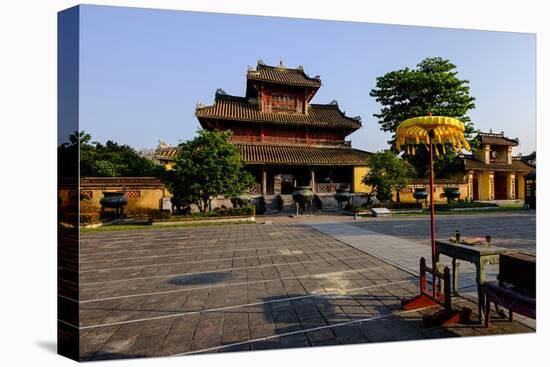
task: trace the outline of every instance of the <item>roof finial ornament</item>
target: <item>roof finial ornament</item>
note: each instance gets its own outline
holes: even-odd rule
[[[334,99],[328,104],[338,106],[338,103],[336,99]]]
[[[281,55],[280,60],[279,67],[283,68],[284,67],[283,60],[282,56]]]
[[[257,62],[258,65],[266,65],[265,62],[261,59],[260,58]]]
[[[168,148],[170,147],[170,144],[169,144],[164,141],[160,139],[159,138],[158,143],[157,149]]]

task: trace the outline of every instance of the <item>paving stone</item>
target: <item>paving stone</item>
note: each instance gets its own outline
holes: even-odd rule
[[[81,242],[82,299],[115,298],[82,304],[81,324],[95,327],[81,331],[82,358],[91,360],[179,354],[194,351],[214,352],[251,350],[461,336],[532,332],[532,328],[516,323],[495,320],[494,326],[486,331],[479,325],[470,325],[459,328],[425,328],[422,324],[422,312],[400,315],[400,299],[418,293],[417,279],[419,251],[429,251],[428,244],[412,231],[416,222],[406,223],[407,227],[395,227],[396,221],[390,218],[378,223],[354,222],[346,217],[317,217],[291,219],[275,216],[271,226],[253,225],[221,226],[84,234]],[[467,287],[471,271],[465,266],[461,286]],[[339,323],[364,319],[368,320],[343,326]],[[123,322],[119,325],[98,326],[107,322]],[[462,300],[462,304],[475,309],[475,304]],[[333,327],[315,331],[310,329],[328,325]],[[297,299],[277,301],[293,297]]]

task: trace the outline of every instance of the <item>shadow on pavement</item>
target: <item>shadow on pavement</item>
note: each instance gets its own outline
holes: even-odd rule
[[[216,283],[222,282],[229,278],[231,272],[211,272],[213,273],[194,274],[179,276],[170,279],[168,282],[170,284],[182,286],[189,285],[200,285]]]

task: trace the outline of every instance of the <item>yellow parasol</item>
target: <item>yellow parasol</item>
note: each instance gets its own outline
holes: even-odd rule
[[[430,112],[427,116],[421,116],[408,119],[399,124],[396,130],[396,148],[399,149],[406,145],[408,154],[415,155],[415,145],[422,144],[426,146],[429,152],[430,198],[432,257],[432,270],[436,270],[435,237],[434,202],[433,150],[438,157],[439,153],[435,145],[440,143],[444,154],[445,150],[444,144],[451,144],[456,151],[463,149],[470,150],[470,146],[464,137],[464,124],[459,120],[455,118],[443,116],[432,116]],[[434,299],[436,295],[436,288],[434,283],[433,290]]]
[[[456,151],[463,149],[470,150],[470,146],[464,137],[465,126],[459,119],[443,116],[424,116],[411,118],[404,121],[399,125],[396,131],[396,146],[398,150],[405,145],[407,146],[407,152],[413,156],[415,153],[415,145],[423,144],[426,145],[433,143],[442,145],[443,154],[445,151],[444,144],[451,144]],[[439,154],[436,147],[435,153],[437,157]],[[430,131],[432,134],[432,139],[430,139]]]

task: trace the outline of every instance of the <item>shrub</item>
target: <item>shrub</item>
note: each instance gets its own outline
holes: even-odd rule
[[[159,211],[155,212],[151,217],[153,221],[167,221],[190,220],[198,220],[204,218],[226,217],[239,216],[255,216],[255,206],[251,205],[250,206],[239,208],[216,208],[210,212],[200,212],[190,213],[182,215],[172,215],[168,212],[169,213]]]
[[[153,220],[158,219],[168,219],[172,216],[170,211],[168,210],[159,210],[151,213],[151,216]]]
[[[348,210],[353,212],[358,211],[356,212],[362,211],[366,211],[370,210],[373,206],[374,205],[367,205],[365,204],[360,206],[354,205],[352,205]]]
[[[422,209],[422,203],[415,203],[417,202],[411,203],[404,203],[398,202],[400,203],[394,203],[390,202],[390,203],[383,204],[382,207],[385,207],[389,209],[393,209],[397,210],[402,209]]]
[[[452,209],[457,208],[494,208],[498,207],[498,205],[494,203],[472,202],[455,202],[457,203],[447,204],[434,204],[434,208],[437,210],[441,210],[443,211]]]
[[[234,208],[218,208],[214,209],[213,213],[216,215],[221,216],[238,216],[251,215],[251,216],[255,215],[255,206],[249,205],[249,206]]]
[[[100,223],[100,218],[99,213],[81,213],[79,218],[81,222],[79,222],[81,226],[88,225],[96,224]]]

